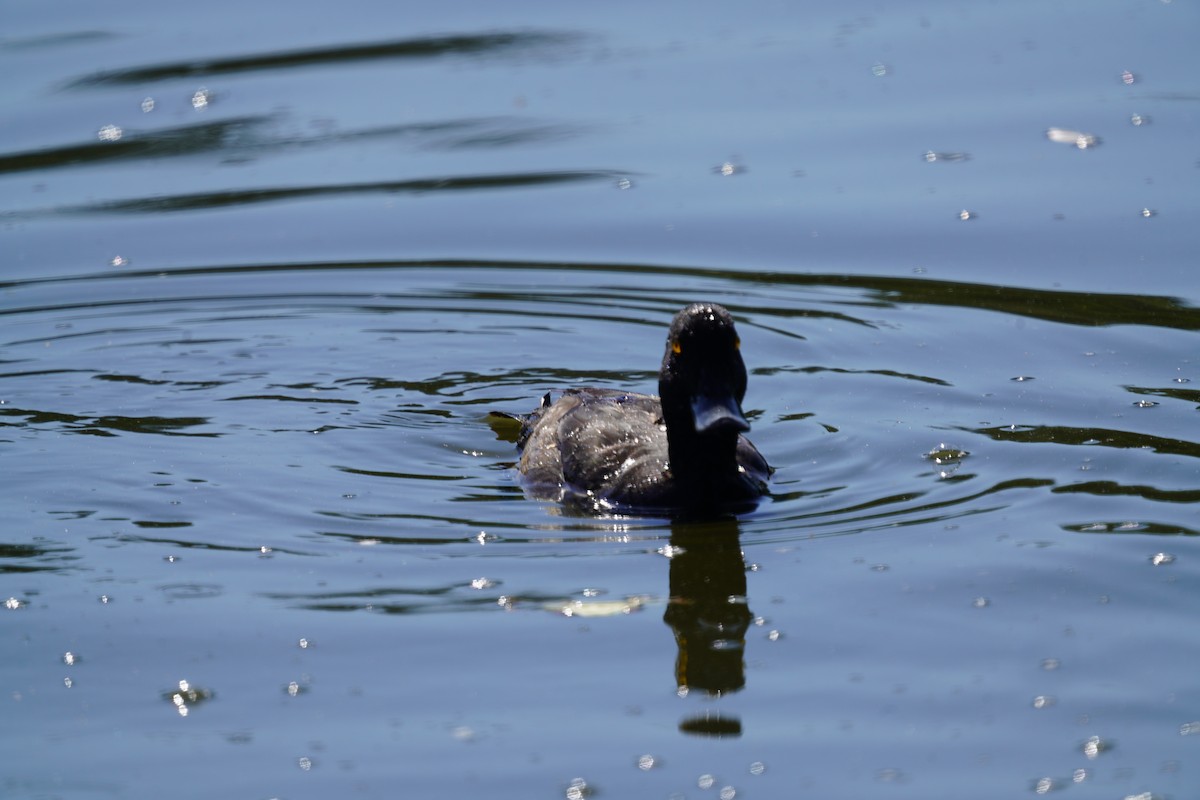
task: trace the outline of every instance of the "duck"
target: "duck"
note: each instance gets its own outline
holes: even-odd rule
[[[545,395],[536,411],[521,417],[518,469],[527,495],[599,513],[652,512],[668,516],[721,516],[749,510],[767,493],[772,467],[744,434],[751,429],[741,405],[747,388],[747,375],[733,318],[725,308],[715,303],[693,303],[673,315],[659,372],[657,396],[608,388],[582,387]]]

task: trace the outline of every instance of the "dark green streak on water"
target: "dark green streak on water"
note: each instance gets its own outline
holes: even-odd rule
[[[6,423],[21,425],[62,425],[64,432],[103,436],[114,436],[120,433],[134,433],[217,438],[222,434],[189,432],[184,429],[206,425],[210,420],[202,417],[182,417],[172,418],[155,416],[131,417],[106,415],[97,417],[80,416],[62,413],[12,408],[1,408],[0,417],[24,417],[24,423]]]
[[[451,56],[466,57],[535,52],[540,49],[561,46],[575,42],[583,37],[574,33],[525,31],[413,38],[379,42],[322,47],[203,60],[173,62],[99,72],[76,80],[68,84],[67,88],[85,88],[94,86],[140,84],[157,81],[245,73],[258,71],[382,60],[426,59]]]
[[[1200,444],[1182,439],[1174,439],[1127,431],[1109,429],[1056,426],[1004,426],[990,428],[962,429],[1000,441],[1027,443],[1092,446],[1122,449],[1145,449],[1158,453],[1200,458]]]

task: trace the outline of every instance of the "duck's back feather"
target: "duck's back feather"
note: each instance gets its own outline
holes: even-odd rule
[[[666,510],[713,503],[713,498],[695,496],[697,487],[678,486],[669,469],[668,441],[659,398],[650,395],[595,388],[571,389],[552,403],[548,394],[540,408],[524,420],[521,441],[523,448],[519,466],[531,495],[558,501],[581,501],[593,506],[620,506]],[[763,457],[745,437],[739,437],[737,453],[740,473],[734,486],[726,487],[718,501],[743,501],[763,494],[770,469]]]

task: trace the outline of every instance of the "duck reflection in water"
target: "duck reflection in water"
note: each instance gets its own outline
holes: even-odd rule
[[[670,543],[674,554],[670,561],[670,595],[664,619],[673,631],[678,648],[675,675],[677,687],[718,696],[739,690],[745,685],[744,656],[745,636],[753,617],[747,598],[746,566],[740,545],[736,519],[708,523],[674,523]]]

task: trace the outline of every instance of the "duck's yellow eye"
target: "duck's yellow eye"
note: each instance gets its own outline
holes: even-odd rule
[[[734,349],[736,350],[740,350],[740,338],[735,338],[734,343]]]
[[[681,353],[682,348],[680,342],[677,340],[673,340],[671,343],[671,349],[673,353],[677,355]]]

